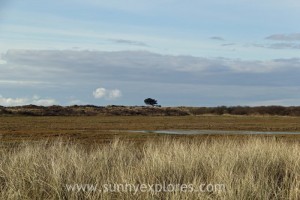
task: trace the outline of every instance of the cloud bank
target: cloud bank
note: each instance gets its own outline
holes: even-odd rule
[[[144,98],[151,96],[159,100],[166,99],[165,104],[178,105],[188,105],[190,101],[194,105],[233,105],[247,103],[256,101],[260,102],[283,98],[300,99],[300,58],[296,58],[265,60],[248,60],[219,58],[210,58],[181,55],[166,55],[142,51],[123,51],[113,52],[74,50],[10,50],[1,56],[5,63],[0,64],[0,92],[11,98],[16,93],[20,93],[24,96],[32,95],[37,93],[42,95],[69,102],[72,95],[74,99],[87,103],[99,103],[98,99],[111,100],[121,104],[139,104]],[[26,100],[2,98],[2,103],[9,104],[20,104],[20,102],[33,102],[32,98]],[[99,87],[99,83],[104,83],[110,87]],[[127,97],[120,98],[125,92]]]
[[[294,33],[292,34],[274,34],[267,37],[265,38],[269,40],[282,41],[300,41],[300,33]]]
[[[296,43],[275,43],[271,44],[256,44],[253,46],[259,47],[273,49],[300,49],[300,44]]]
[[[42,76],[64,73],[63,76],[68,76],[68,73],[72,74],[77,73],[82,75],[87,74],[101,73],[106,74],[115,74],[126,71],[129,76],[133,74],[143,72],[147,72],[152,74],[156,71],[162,72],[166,71],[171,72],[181,71],[179,72],[212,72],[217,73],[221,70],[230,73],[240,72],[251,73],[275,72],[277,70],[290,70],[294,68],[299,68],[300,58],[265,60],[248,60],[217,58],[209,58],[179,55],[179,56],[157,54],[145,51],[124,51],[112,52],[92,51],[54,50],[10,50],[1,56],[6,63],[1,65],[0,72],[0,78],[5,77],[8,73],[13,71],[20,76],[24,74],[28,76],[29,72]]]
[[[59,103],[54,99],[43,99],[37,96],[35,96],[31,98],[7,98],[0,95],[0,105],[5,106],[15,106],[28,105],[30,104],[44,106],[49,106],[54,105]]]

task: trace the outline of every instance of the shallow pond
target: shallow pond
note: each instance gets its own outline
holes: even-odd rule
[[[218,130],[134,130],[128,132],[143,133],[149,133],[168,134],[177,134],[186,135],[205,134],[300,134],[300,132],[279,132],[265,131],[267,132],[261,131],[236,131]]]

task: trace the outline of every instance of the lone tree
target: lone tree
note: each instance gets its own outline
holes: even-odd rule
[[[148,98],[144,100],[144,103],[147,105],[155,106],[157,104],[157,100],[150,98]]]

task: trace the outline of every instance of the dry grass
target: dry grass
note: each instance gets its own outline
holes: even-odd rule
[[[65,137],[79,140],[88,143],[96,141],[109,141],[117,135],[120,137],[128,137],[134,140],[141,140],[148,139],[149,134],[144,135],[132,133],[128,134],[127,130],[181,130],[225,130],[270,131],[300,131],[300,117],[257,116],[230,116],[195,116],[161,117],[126,116],[114,116],[110,117],[96,116],[65,117],[61,116],[51,117],[27,117],[21,116],[0,117],[0,137],[2,141],[13,142],[27,140],[51,139],[59,137]],[[284,136],[299,140],[300,137],[295,135],[291,136]],[[154,134],[149,137],[156,137]]]
[[[241,200],[246,199],[300,199],[299,195],[300,151],[299,142],[289,143],[270,138],[266,139],[252,137],[243,141],[231,140],[201,141],[186,139],[178,139],[162,138],[138,144],[116,140],[111,143],[86,147],[77,143],[58,141],[47,142],[43,141],[22,143],[14,147],[1,147],[0,152],[0,199],[237,199]],[[163,182],[174,184],[192,184],[196,186],[203,184],[225,184],[226,190],[222,192],[163,192],[155,194],[148,192],[139,192],[135,195],[129,192],[118,192],[101,193],[97,191],[83,192],[67,191],[66,184],[97,184],[99,189],[103,184],[116,183],[145,184],[158,184]]]

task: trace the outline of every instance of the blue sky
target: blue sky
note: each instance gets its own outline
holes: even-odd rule
[[[108,105],[112,104],[141,105],[146,97],[156,98],[161,105],[168,106],[186,105],[191,106],[243,105],[300,105],[300,58],[299,1],[294,0],[276,1],[266,0],[262,1],[230,0],[221,2],[216,0],[204,1],[155,0],[151,1],[137,0],[122,1],[118,0],[85,0],[19,1],[15,0],[5,1],[0,2],[0,105],[15,105],[32,104],[45,105],[60,104],[64,105],[79,104],[87,104]]]

